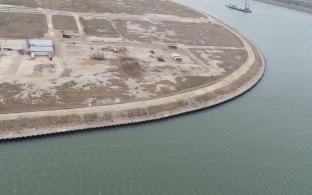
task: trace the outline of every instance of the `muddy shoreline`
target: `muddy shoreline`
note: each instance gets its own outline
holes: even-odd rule
[[[14,122],[21,121],[28,125],[30,121],[37,121],[32,128],[24,128],[21,125],[20,130],[0,132],[0,140],[5,140],[27,138],[38,136],[45,136],[49,135],[104,128],[105,127],[120,126],[158,120],[176,116],[205,109],[210,108],[237,98],[250,90],[259,83],[263,76],[265,71],[265,59],[260,50],[249,40],[243,35],[235,29],[214,18],[216,20],[225,26],[238,34],[251,46],[259,61],[257,61],[249,67],[257,72],[245,73],[241,76],[247,76],[246,80],[242,85],[237,84],[239,87],[233,90],[224,91],[220,92],[212,92],[207,89],[210,87],[205,87],[181,94],[177,95],[177,97],[171,97],[163,98],[161,102],[156,99],[130,103],[119,106],[119,109],[115,109],[114,105],[106,106],[105,109],[97,108],[89,112],[85,107],[84,111],[78,114],[67,114],[64,109],[64,113],[61,109],[59,116],[52,116],[49,120],[52,125],[45,123],[47,118],[49,115],[32,118],[30,114],[26,113],[22,113],[20,118],[5,121],[9,124],[12,123],[12,128],[14,128]],[[1,121],[0,125],[6,126],[7,124],[3,121]],[[211,17],[210,15],[206,14],[204,15]],[[230,85],[236,82],[232,81]],[[238,80],[242,80],[240,76]],[[200,13],[198,10],[194,10]]]

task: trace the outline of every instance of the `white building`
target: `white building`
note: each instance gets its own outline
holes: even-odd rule
[[[32,39],[31,38],[28,42],[29,49],[31,53],[32,56],[47,56],[49,55],[54,56],[54,45],[52,40],[33,39]]]

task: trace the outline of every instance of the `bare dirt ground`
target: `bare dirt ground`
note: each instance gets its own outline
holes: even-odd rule
[[[85,120],[89,124],[103,117],[110,121],[124,120],[128,117],[139,117],[147,112],[152,116],[160,116],[162,112],[178,109],[182,106],[198,105],[198,102],[211,101],[222,95],[235,91],[256,75],[261,63],[257,50],[237,32],[211,17],[195,18],[203,15],[180,5],[175,5],[182,11],[176,16],[168,15],[170,10],[150,10],[153,15],[148,14],[143,17],[137,15],[117,14],[103,14],[76,12],[61,12],[70,18],[67,22],[53,21],[53,18],[64,17],[58,15],[59,11],[41,9],[39,13],[46,15],[44,22],[47,27],[44,37],[54,41],[56,54],[51,62],[47,57],[37,57],[33,61],[28,54],[22,55],[16,52],[20,49],[27,49],[26,39],[0,39],[2,48],[10,48],[10,50],[0,50],[0,131],[6,131],[9,126],[15,129],[34,128],[44,120],[47,128],[50,124],[80,123]],[[59,29],[76,24],[79,37],[63,38]],[[183,62],[178,62],[172,59],[173,52],[181,55]],[[37,116],[44,117],[31,125],[28,120]],[[11,9],[17,11],[33,11],[30,9],[17,7]],[[9,125],[11,121],[16,119],[20,122],[14,127]],[[163,7],[162,3],[174,4],[168,1],[162,1],[154,5]],[[130,1],[118,2],[123,6],[128,6]],[[168,45],[177,45],[177,50],[169,49]],[[105,114],[93,114],[105,110]],[[118,112],[110,112],[109,109],[118,110]],[[19,120],[25,116],[29,119]],[[136,6],[137,0],[131,6]]]

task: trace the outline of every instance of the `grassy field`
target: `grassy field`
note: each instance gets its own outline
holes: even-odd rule
[[[73,30],[78,28],[74,17],[72,16],[53,15],[52,17],[52,21],[54,29],[59,30]]]
[[[122,5],[112,0],[53,0],[55,1],[47,0],[40,0],[41,4],[40,8],[41,7],[52,9],[64,10],[75,11],[96,12],[101,12],[118,13],[123,12],[126,8]]]
[[[37,1],[35,0],[0,0],[0,4],[18,5],[24,5],[30,7],[37,7],[38,5]]]
[[[59,10],[78,11],[100,12],[118,13],[122,12],[126,10],[126,7],[119,3],[113,0],[0,0],[0,4],[19,5],[24,5],[28,7],[39,7]]]
[[[0,27],[3,27],[8,26],[9,22],[8,20],[0,20]]]
[[[119,35],[117,31],[110,21],[103,19],[97,19],[85,20],[85,19],[80,17],[80,21],[83,26],[84,30],[84,31],[87,35],[103,37],[119,37]]]
[[[156,12],[160,14],[177,15],[175,16],[186,17],[205,17],[204,15],[184,6],[180,5],[168,0],[123,0],[123,1],[128,8],[130,13],[139,14],[155,13]]]
[[[45,33],[46,33],[48,28],[47,27],[46,19],[45,15],[37,14],[33,14],[11,13],[0,13],[0,37],[3,38],[36,38],[43,37]]]
[[[104,12],[113,13],[120,13],[124,12],[134,14],[142,14],[155,13],[172,15],[176,15],[182,17],[204,17],[203,15],[193,10],[170,1],[166,0],[0,0],[0,4],[20,5],[24,5],[28,7],[39,7],[58,10],[74,11],[93,12],[106,13]]]
[[[155,24],[149,21],[131,20],[126,21],[124,20],[113,20],[114,24],[118,30],[118,32],[128,39],[137,41],[150,43],[156,41],[170,43],[177,43],[177,42],[188,45],[216,45],[220,46],[241,47],[243,46],[239,38],[237,37],[229,31],[215,24],[206,23],[205,25],[199,23],[183,22],[174,22],[166,21],[159,24]],[[193,33],[195,32],[210,32],[208,33]]]

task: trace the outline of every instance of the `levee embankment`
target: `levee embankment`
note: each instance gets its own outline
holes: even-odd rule
[[[108,127],[119,125],[125,125],[143,122],[153,121],[175,116],[208,108],[221,104],[238,97],[251,89],[260,81],[264,74],[265,70],[265,61],[264,57],[258,48],[250,41],[240,33],[216,19],[215,20],[238,37],[242,42],[248,54],[248,58],[242,66],[230,75],[219,82],[212,85],[205,86],[201,88],[167,97],[157,98],[149,100],[140,101],[111,105],[92,107],[77,108],[71,109],[21,113],[4,114],[0,115],[0,140],[23,138],[55,134]]]

